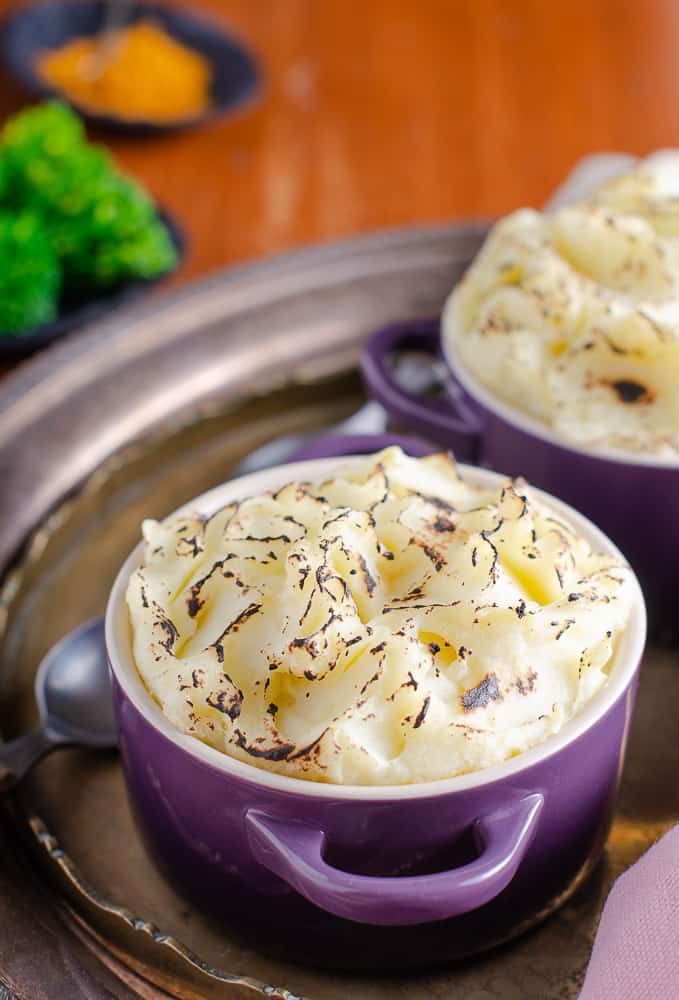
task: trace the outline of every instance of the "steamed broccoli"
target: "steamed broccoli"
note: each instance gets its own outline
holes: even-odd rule
[[[65,105],[57,101],[49,101],[16,113],[5,124],[2,131],[2,142],[3,158],[7,164],[12,164],[20,173],[33,160],[43,158],[58,161],[69,155],[72,150],[82,147],[86,142],[83,124],[80,118]]]
[[[111,287],[130,279],[157,277],[170,270],[176,263],[176,250],[165,227],[158,218],[153,201],[139,185],[118,171],[106,149],[87,143],[82,123],[76,114],[59,102],[51,101],[18,114],[6,124],[0,136],[0,211],[12,212],[28,210],[42,221],[62,271],[64,294],[79,296]],[[0,269],[5,265],[0,248]]]
[[[17,335],[28,329],[45,323],[55,318],[61,282],[61,268],[45,227],[38,217],[28,212],[14,214],[0,213],[0,331],[7,334]]]
[[[112,172],[84,194],[77,211],[53,212],[48,218],[56,249],[63,266],[66,282],[72,287],[108,287],[130,278],[152,278],[169,270],[176,262],[176,252],[165,226],[158,220],[153,202],[141,187],[119,174]],[[130,246],[138,248],[136,253],[130,254]]]
[[[82,267],[81,275],[84,283],[89,283],[102,287],[111,286],[119,281],[121,273],[134,276],[139,279],[148,279],[167,270],[167,261],[174,258],[176,252],[166,228],[162,223],[154,219],[144,227],[113,242],[108,241],[98,244],[89,258],[80,258],[78,262]]]

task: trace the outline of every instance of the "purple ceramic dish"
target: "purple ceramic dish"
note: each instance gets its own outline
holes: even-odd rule
[[[658,637],[677,640],[679,633],[674,591],[676,570],[679,565],[679,531],[676,520],[679,509],[679,466],[641,455],[617,451],[591,452],[561,441],[547,426],[499,400],[465,369],[455,351],[441,336],[439,319],[394,325],[376,332],[369,341],[363,359],[363,375],[369,391],[402,426],[452,450],[458,458],[524,477],[531,483],[566,501],[601,527],[615,541],[638,574],[648,605],[651,629]],[[410,394],[395,381],[388,356],[404,349],[423,351],[443,360],[447,370],[447,399],[427,399]]]
[[[124,771],[133,808],[151,859],[199,910],[218,915],[260,948],[304,963],[391,970],[419,967],[469,955],[511,938],[545,917],[564,901],[598,860],[607,836],[625,750],[645,636],[645,611],[640,589],[628,627],[620,640],[607,684],[558,734],[515,758],[486,770],[432,782],[400,786],[345,786],[312,782],[271,773],[240,761],[174,729],[148,693],[133,662],[125,590],[142,553],[139,545],[119,572],[107,608],[106,631]],[[228,483],[195,500],[189,507],[209,513],[233,499],[273,488],[293,479],[324,477],[351,459],[332,458],[279,467]],[[596,527],[561,503],[543,495],[542,499],[602,551],[620,554]],[[486,470],[462,467],[469,482],[494,485],[502,478]]]

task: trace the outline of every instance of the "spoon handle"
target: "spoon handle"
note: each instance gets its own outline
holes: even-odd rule
[[[92,57],[88,70],[93,79],[98,78],[117,54],[132,5],[131,0],[106,0],[104,19],[100,30],[96,49]]]
[[[15,786],[34,765],[46,754],[60,743],[51,736],[42,728],[37,728],[8,743],[0,743],[0,795],[8,791]]]

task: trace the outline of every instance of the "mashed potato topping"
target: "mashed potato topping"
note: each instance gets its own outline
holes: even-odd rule
[[[663,151],[642,162],[629,173],[607,184],[586,201],[549,214],[523,209],[501,220],[492,230],[476,260],[449,299],[444,313],[444,338],[459,351],[463,365],[498,397],[552,427],[559,436],[585,449],[615,448],[652,454],[664,460],[679,461],[679,253],[679,151]]]
[[[142,679],[174,726],[245,762],[296,777],[346,784],[397,784],[441,778],[499,763],[554,734],[605,683],[611,658],[632,603],[633,581],[627,566],[592,551],[588,543],[538,501],[521,480],[487,491],[466,484],[448,455],[415,460],[393,447],[367,459],[352,462],[324,482],[292,482],[276,491],[229,504],[209,517],[179,513],[165,522],[144,522],[145,560],[129,581],[128,596],[135,659]]]

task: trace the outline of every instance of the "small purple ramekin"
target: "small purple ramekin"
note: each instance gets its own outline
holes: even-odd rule
[[[369,393],[384,406],[392,418],[411,431],[452,450],[458,459],[526,478],[531,483],[566,501],[601,527],[621,549],[639,577],[647,600],[651,630],[659,639],[679,639],[679,623],[674,596],[675,573],[679,564],[679,466],[646,456],[614,450],[598,452],[584,450],[560,440],[546,425],[524,414],[493,395],[463,365],[454,347],[441,334],[441,320],[434,319],[396,325],[377,331],[369,340],[363,358],[362,370]],[[418,350],[444,362],[447,376],[447,398],[427,399],[408,392],[398,384],[388,358],[400,350]]]
[[[487,770],[432,782],[399,786],[347,786],[313,782],[272,773],[233,758],[176,729],[165,718],[143,684],[134,664],[125,594],[130,576],[141,560],[142,548],[138,546],[120,571],[108,602],[106,629],[123,765],[131,802],[151,860],[199,910],[218,916],[259,948],[306,964],[391,970],[420,967],[470,955],[511,938],[541,920],[563,902],[599,859],[609,828],[629,730],[646,627],[643,598],[638,587],[629,624],[620,638],[606,686],[557,734],[520,755]],[[278,487],[289,480],[322,478],[353,459],[332,458],[279,467],[225,484],[197,499],[189,507],[208,513],[234,499]],[[600,550],[620,557],[611,542],[587,520],[555,499],[542,495],[542,500]],[[496,485],[503,478],[489,471],[462,466],[463,474],[471,484]]]

